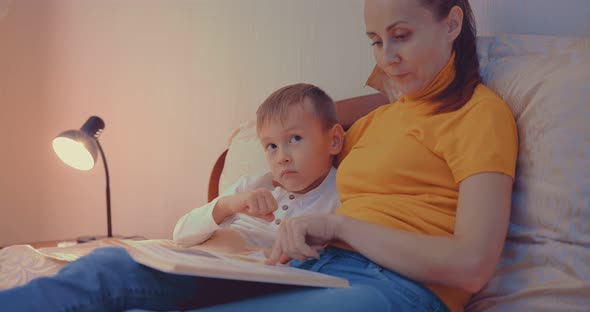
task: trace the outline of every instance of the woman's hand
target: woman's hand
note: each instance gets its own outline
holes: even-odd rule
[[[277,237],[270,254],[270,258],[264,263],[273,265],[278,263],[282,264],[286,263],[291,259],[303,260],[309,258],[319,258],[318,250],[322,248],[324,244],[329,241],[337,238],[337,229],[341,217],[333,214],[317,214],[285,219],[279,228]]]

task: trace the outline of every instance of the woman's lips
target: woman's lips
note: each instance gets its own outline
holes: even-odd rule
[[[409,76],[409,73],[403,73],[401,74],[396,74],[392,75],[392,78],[401,80],[402,79],[403,79]]]

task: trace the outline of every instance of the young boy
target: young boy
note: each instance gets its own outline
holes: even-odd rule
[[[250,246],[271,247],[279,225],[284,218],[298,216],[311,213],[326,213],[331,212],[340,205],[335,183],[336,170],[332,166],[334,156],[338,154],[342,147],[344,132],[342,126],[337,122],[334,102],[326,93],[317,87],[309,84],[295,84],[281,88],[269,96],[257,110],[257,134],[262,146],[265,150],[270,172],[260,176],[247,176],[243,177],[217,198],[204,206],[192,210],[177,222],[174,232],[174,240],[181,245],[192,245],[204,243],[219,228],[229,228],[237,230]]]
[[[245,177],[218,198],[207,205],[193,210],[178,221],[173,238],[181,244],[197,244],[206,240],[213,232],[222,227],[233,228],[263,246],[269,246],[279,225],[284,218],[303,214],[332,212],[339,204],[335,183],[335,170],[332,166],[334,156],[339,153],[342,147],[344,132],[336,120],[334,103],[320,88],[306,84],[295,84],[276,91],[257,110],[257,132],[270,168],[270,173],[257,177]],[[117,311],[135,308],[154,310],[178,310],[237,300],[276,291],[281,285],[207,278],[164,273],[136,263],[123,248],[112,247],[96,249],[88,255],[68,264],[55,276],[38,278],[23,286],[0,291],[0,307],[13,311]],[[226,292],[227,287],[240,288],[240,292]]]

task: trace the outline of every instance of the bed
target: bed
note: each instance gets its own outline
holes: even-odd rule
[[[519,129],[519,153],[511,219],[508,237],[496,274],[483,290],[474,296],[467,307],[467,311],[590,311],[590,125],[590,39],[582,38],[533,35],[502,35],[493,37],[478,37],[478,50],[484,82],[501,96],[511,108]],[[240,126],[232,138],[227,150],[221,154],[211,173],[208,196],[210,200],[241,175],[258,173],[267,170],[263,155],[255,136],[254,122],[249,122]],[[55,274],[66,262],[46,257],[31,246],[21,245],[0,249],[0,289],[22,284],[35,277]],[[390,101],[385,95],[375,94],[337,101],[337,114],[345,128],[373,109]],[[94,245],[82,245],[83,252],[113,242],[99,242]]]

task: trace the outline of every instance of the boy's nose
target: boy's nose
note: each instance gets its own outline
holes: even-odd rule
[[[289,163],[291,162],[291,159],[288,157],[281,157],[280,161],[278,161],[282,164]]]
[[[282,164],[289,163],[291,162],[291,158],[289,154],[284,152],[282,152],[279,156],[279,163]]]

